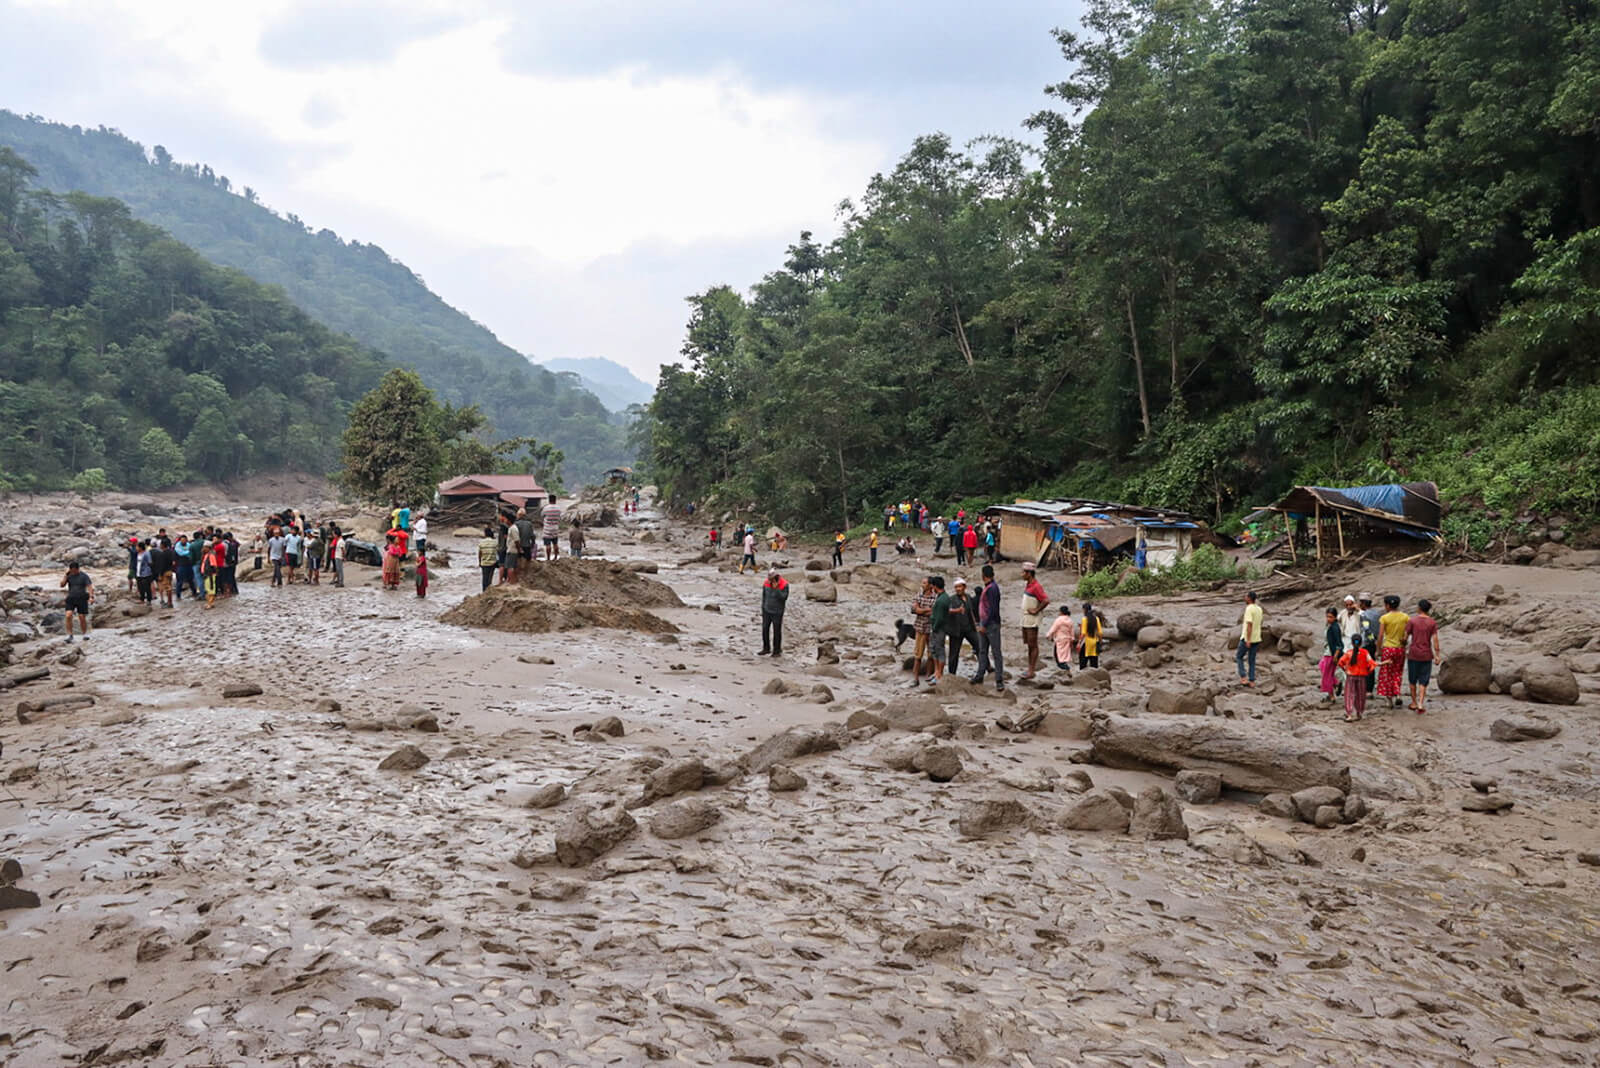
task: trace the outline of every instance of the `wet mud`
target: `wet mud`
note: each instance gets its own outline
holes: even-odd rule
[[[697,544],[646,510],[640,522],[671,538],[639,545],[634,524],[590,532],[591,551],[656,562],[675,600],[649,607],[678,634],[614,628],[519,634],[444,621],[479,590],[476,569],[437,570],[428,599],[379,589],[376,570],[352,567],[349,588],[251,586],[209,613],[190,602],[93,637],[82,659],[25,692],[89,692],[98,704],[21,726],[4,696],[0,792],[0,858],[15,857],[42,907],[0,911],[0,1064],[565,1065],[580,1064],[965,1065],[1595,1064],[1600,1056],[1600,916],[1595,907],[1597,697],[1590,675],[1554,739],[1510,746],[1488,740],[1488,723],[1527,704],[1492,695],[1445,698],[1427,718],[1380,711],[1350,743],[1402,764],[1425,784],[1421,799],[1375,803],[1375,816],[1327,831],[1264,816],[1244,797],[1184,809],[1188,841],[1062,830],[1055,820],[1075,796],[1034,787],[1080,769],[1099,786],[1172,788],[1165,776],[1072,763],[1087,741],[997,729],[1031,708],[1087,715],[1157,687],[1227,682],[1231,601],[1194,595],[1147,607],[1219,640],[1177,644],[1171,661],[1147,668],[1124,642],[1109,693],[1014,686],[1011,700],[949,688],[943,708],[985,730],[952,740],[964,769],[949,783],[886,768],[879,746],[903,731],[788,761],[805,786],[774,793],[768,774],[741,774],[640,805],[651,771],[690,756],[723,770],[772,733],[881,710],[907,687],[891,635],[916,565],[838,584],[832,604],[791,597],[782,659],[757,658],[759,578],[726,574],[726,558],[678,565]],[[1303,654],[1265,664],[1269,693],[1216,698],[1235,716],[1292,727],[1328,723]],[[578,808],[627,804],[639,827],[591,864],[565,869],[547,858]],[[966,803],[1020,800],[1032,822],[969,839],[956,829]],[[1595,575],[1517,572],[1555,613],[1600,591]],[[688,838],[658,837],[655,820],[686,797],[711,803],[721,818]],[[1502,816],[1461,811],[1458,797],[1480,772],[1517,800]],[[1510,570],[1426,574],[1442,602],[1475,596]],[[428,759],[413,771],[379,771],[383,758],[409,743]],[[583,787],[550,808],[527,807],[543,787]],[[1268,606],[1280,618],[1313,617],[1310,599]],[[498,590],[491,599],[575,597],[575,593]],[[801,592],[805,552],[790,551],[787,573]],[[224,700],[224,687],[257,682],[259,695]],[[822,641],[840,658],[817,675]],[[615,715],[621,737],[587,728]],[[351,730],[378,719],[399,730]]]

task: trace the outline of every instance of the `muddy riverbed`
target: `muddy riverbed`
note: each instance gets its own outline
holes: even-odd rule
[[[785,760],[804,788],[774,792],[769,774],[728,772],[730,763],[776,732],[887,711],[909,691],[891,635],[916,564],[858,568],[846,583],[803,569],[807,551],[787,552],[792,592],[783,659],[757,657],[759,577],[739,576],[650,511],[588,536],[591,553],[651,563],[685,604],[651,609],[678,634],[593,629],[535,635],[445,624],[437,617],[479,590],[468,539],[443,538],[459,566],[436,571],[428,599],[380,590],[375,570],[353,567],[347,589],[244,583],[241,596],[208,612],[190,602],[98,633],[84,646],[53,637],[15,644],[12,665],[49,664],[52,676],[0,694],[0,859],[15,858],[40,907],[0,910],[0,1065],[538,1065],[675,1063],[797,1065],[1045,1064],[1196,1065],[1600,1063],[1600,783],[1600,681],[1582,643],[1561,651],[1582,691],[1577,704],[1545,707],[1498,694],[1444,696],[1425,717],[1385,709],[1349,727],[1318,701],[1306,650],[1265,657],[1263,694],[1230,689],[1235,590],[1137,605],[1188,636],[1150,657],[1114,642],[1109,692],[1065,685],[940,692],[962,770],[948,783],[885,766],[884,747],[911,734],[858,729],[837,749]],[[1145,717],[1150,690],[1204,691],[1212,717],[1317,740],[1326,730],[1418,784],[1411,799],[1371,798],[1368,817],[1327,829],[1264,815],[1247,794],[1182,808],[1187,840],[1062,829],[1071,772],[1136,794],[1171,777],[1081,762],[1085,739],[999,729],[1032,711]],[[1268,619],[1308,631],[1351,584],[1439,602],[1445,647],[1485,640],[1499,663],[1535,657],[1600,598],[1595,570],[1480,566],[1372,571],[1267,603]],[[638,828],[589,862],[566,868],[549,856],[574,811],[621,802]],[[650,768],[698,756],[722,783],[643,803]],[[1536,714],[1561,726],[1554,738],[1504,744],[1488,737],[1495,719]],[[973,804],[1019,802],[1028,818],[979,836],[960,833]],[[18,724],[17,700],[90,693],[97,703]],[[711,822],[685,837],[663,838],[664,815],[691,800],[715,807]],[[1500,815],[1462,810],[1474,774],[1516,803]],[[379,770],[384,757],[411,744],[429,759],[415,770]],[[548,809],[526,806],[551,783],[569,795]],[[840,660],[818,671],[817,645],[827,638]],[[614,715],[624,734],[577,731]],[[1020,592],[1014,569],[1002,568],[1011,610]],[[261,694],[224,699],[225,687],[257,683]],[[808,600],[806,588],[826,583],[836,601]],[[226,504],[241,528],[257,506]],[[1066,579],[1042,576],[1060,600]]]

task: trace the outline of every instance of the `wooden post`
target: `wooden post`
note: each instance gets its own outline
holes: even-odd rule
[[[1315,504],[1314,514],[1316,549],[1317,559],[1320,563],[1323,557],[1322,548],[1322,524],[1320,500]]]
[[[1291,555],[1291,561],[1297,561],[1297,556],[1294,539],[1293,530],[1293,523],[1289,516],[1287,510],[1279,509],[1279,513],[1283,518],[1285,522],[1285,529],[1287,542]]]
[[[1346,553],[1345,545],[1342,528],[1342,515],[1336,511],[1336,528],[1338,536],[1340,558],[1344,557]]]

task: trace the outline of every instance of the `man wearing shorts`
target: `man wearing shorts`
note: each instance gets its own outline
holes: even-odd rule
[[[1407,674],[1411,701],[1408,707],[1419,715],[1425,713],[1426,696],[1434,666],[1442,661],[1437,622],[1431,617],[1431,602],[1426,598],[1418,602],[1418,613],[1409,617],[1404,633],[1407,650]]]
[[[90,637],[89,608],[94,596],[92,580],[88,574],[82,571],[78,563],[74,562],[68,565],[67,573],[58,586],[67,590],[65,605],[65,626],[68,642],[74,642],[73,623],[76,616],[85,641]]]
[[[546,561],[555,561],[559,555],[559,538],[561,527],[562,511],[552,496],[542,513],[542,539]]]

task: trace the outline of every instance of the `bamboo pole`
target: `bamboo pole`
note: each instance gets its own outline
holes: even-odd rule
[[[1338,534],[1339,552],[1341,559],[1346,555],[1346,550],[1342,527],[1342,516],[1337,512],[1335,512],[1337,534]]]
[[[1293,529],[1293,523],[1287,511],[1282,509],[1276,509],[1283,518],[1285,523],[1285,532],[1288,546],[1290,550],[1291,557],[1291,561],[1297,561],[1297,555],[1294,538]]]
[[[1322,542],[1322,532],[1321,504],[1318,500],[1314,512],[1316,551],[1316,558],[1320,563],[1323,557]]]

